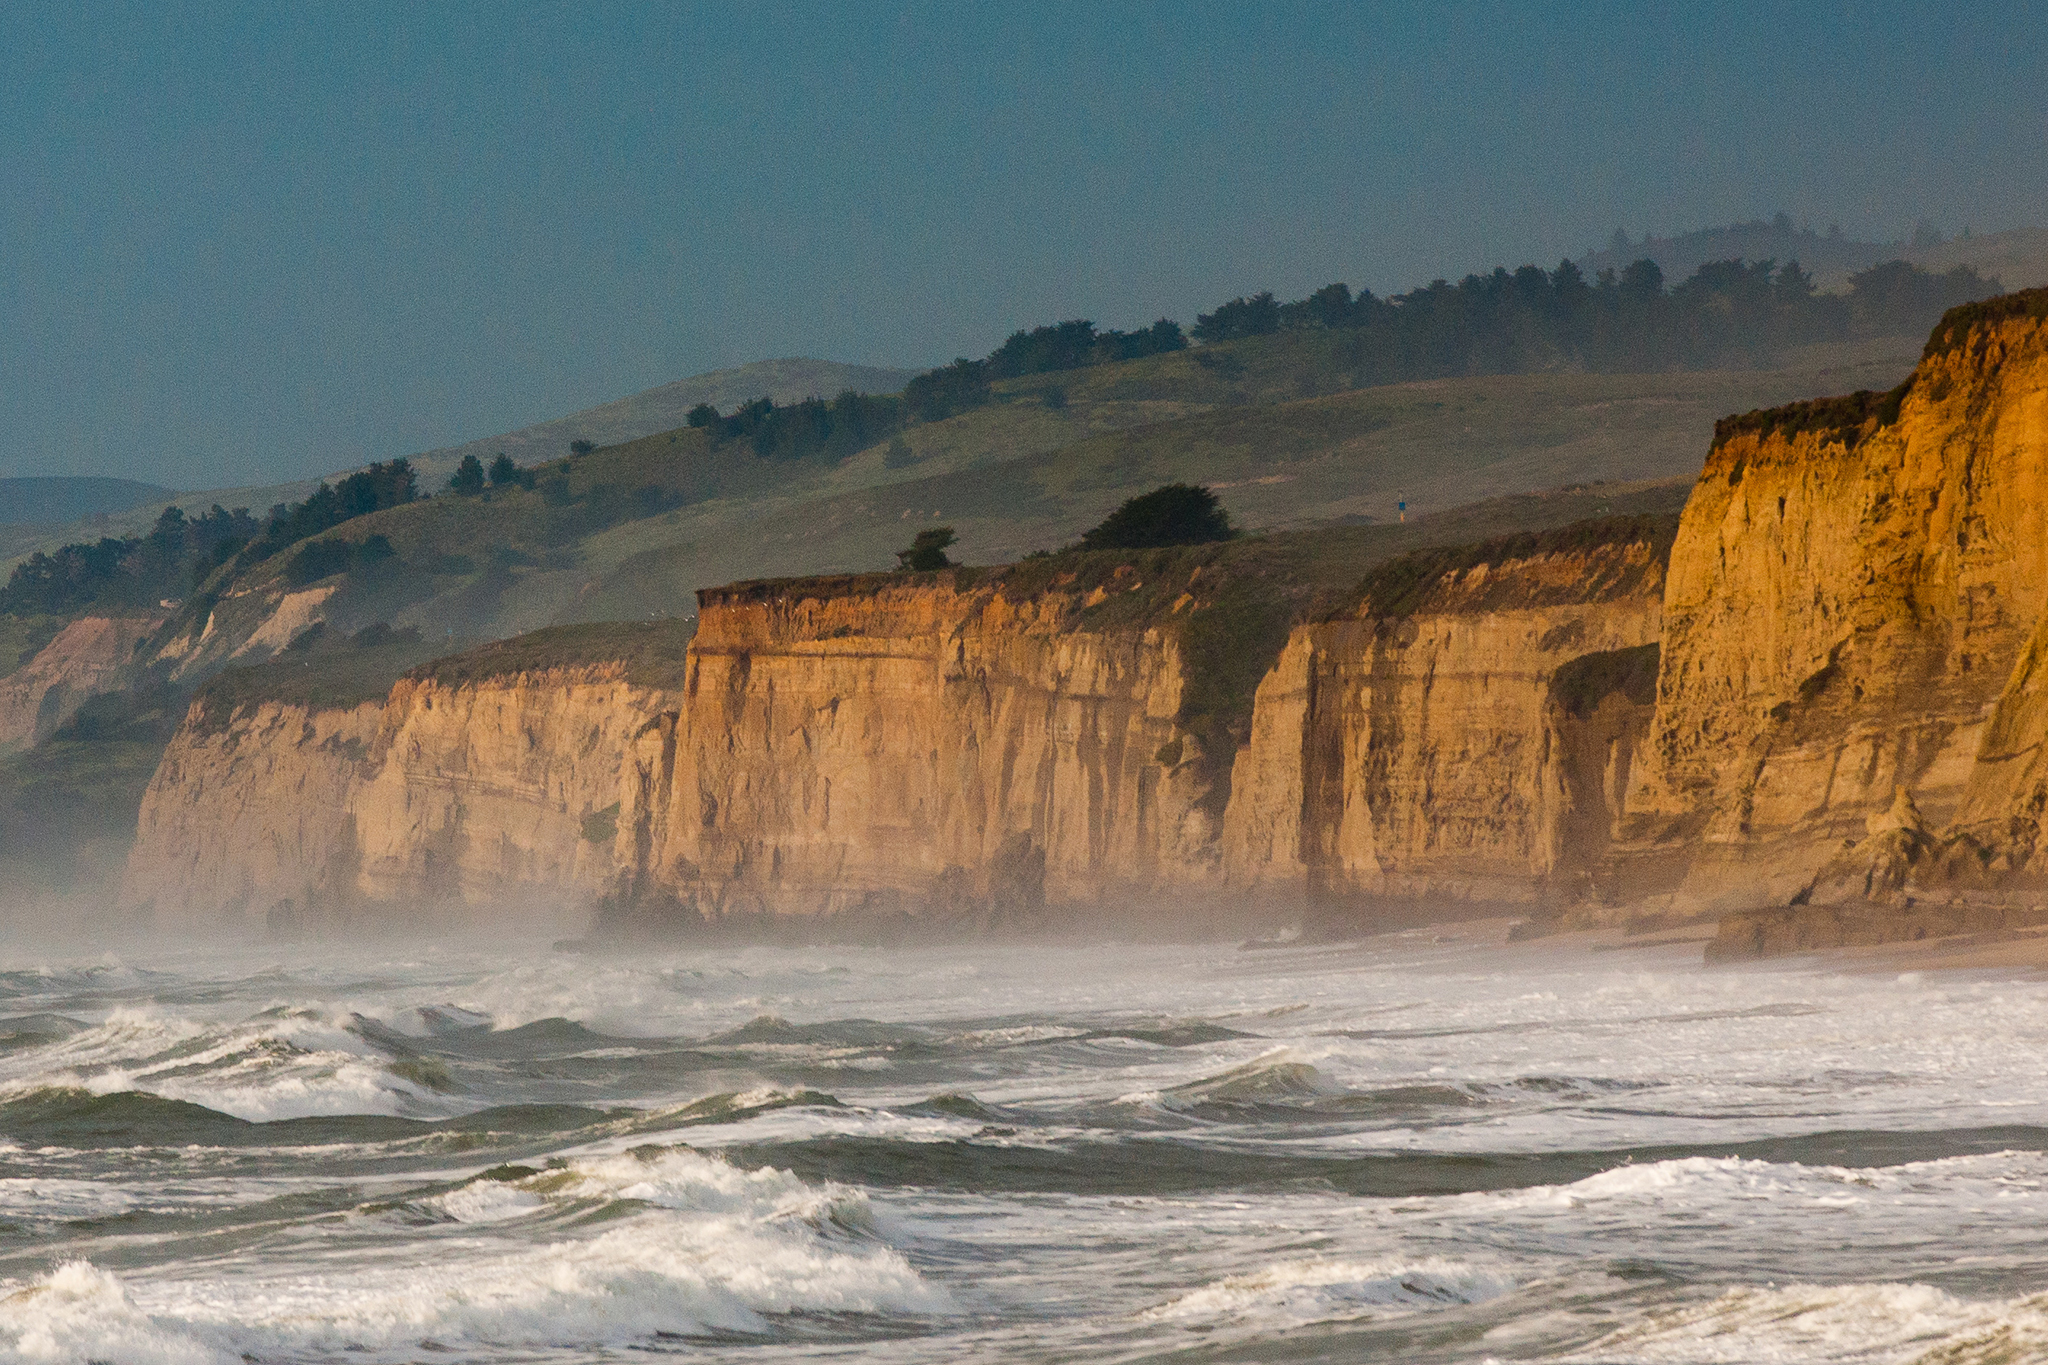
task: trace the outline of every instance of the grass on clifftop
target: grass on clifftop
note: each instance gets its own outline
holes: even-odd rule
[[[2048,319],[2048,288],[2034,288],[2001,295],[1952,308],[1946,312],[1931,333],[1923,353],[1924,358],[1931,358],[1958,349],[1968,342],[1973,333],[2002,321],[2014,318]]]
[[[436,645],[424,642],[417,632],[374,627],[347,638],[336,638],[321,626],[315,626],[266,663],[224,670],[197,692],[194,726],[198,733],[219,733],[240,713],[267,702],[325,710],[346,709],[385,698],[398,677],[436,652]]]
[[[453,687],[557,669],[569,669],[615,663],[623,664],[628,682],[651,687],[681,687],[687,648],[696,630],[695,616],[644,622],[600,622],[551,627],[429,661],[410,670],[407,676]]]
[[[1611,545],[1648,544],[1659,561],[1667,558],[1678,531],[1678,511],[1605,516],[1544,530],[1524,530],[1470,544],[1415,550],[1379,564],[1327,612],[1326,616],[1369,615],[1378,618],[1407,617],[1419,610],[1432,589],[1454,574],[1548,555],[1569,554]],[[1482,601],[1471,605],[1484,610],[1495,604]]]

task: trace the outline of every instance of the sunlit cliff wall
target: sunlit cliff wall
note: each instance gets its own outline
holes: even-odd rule
[[[428,675],[401,679],[384,701],[337,707],[264,702],[224,716],[209,714],[203,697],[174,739],[145,797],[122,895],[128,910],[156,927],[227,931],[248,925],[271,932],[401,931],[474,922],[479,912],[521,911],[521,922],[575,929],[587,924],[589,905],[614,877],[615,816],[622,759],[635,731],[663,710],[660,691],[628,682],[619,664],[557,668],[447,681]]]
[[[1394,562],[1369,580],[1356,607],[1296,629],[1279,664],[1261,685],[1250,744],[1238,758],[1224,840],[1230,878],[1260,896],[1304,902],[1318,915],[1364,924],[1443,911],[1446,903],[1521,904],[1586,895],[1618,821],[1636,747],[1647,726],[1655,669],[1668,523],[1613,523]]]
[[[2024,728],[2015,718],[1998,731],[1990,764],[1979,762],[1989,723],[2048,599],[2048,359],[2037,299],[2021,296],[1997,309],[1960,310],[1938,330],[1912,380],[1898,391],[1806,404],[1726,421],[1684,515],[1671,563],[1655,730],[1630,807],[1643,843],[1675,851],[1685,870],[1673,904],[1733,909],[1848,895],[1849,863],[1878,855],[1873,840],[1904,828],[1940,830],[1960,818],[1995,821],[2012,799]]]
[[[1178,899],[1182,889],[1218,884],[1215,826],[1194,738],[1178,726],[1184,675],[1174,632],[1158,625],[1096,630],[1075,619],[1105,596],[1059,583],[1021,594],[943,574],[933,579],[846,579],[748,585],[703,593],[679,723],[644,738],[625,798],[620,847],[635,860],[635,893],[648,904],[663,896],[709,915],[915,914],[990,923],[1033,918],[1044,906],[1106,901],[1132,919],[1160,912],[1167,898],[1192,919],[1202,906]]]

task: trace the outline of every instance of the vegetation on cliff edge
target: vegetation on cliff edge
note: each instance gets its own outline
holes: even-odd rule
[[[1650,548],[1650,566],[1666,562],[1680,522],[1677,512],[1608,516],[1541,531],[1520,531],[1471,544],[1426,548],[1392,558],[1374,568],[1338,603],[1325,613],[1326,620],[1350,615],[1382,619],[1407,617],[1421,609],[1432,591],[1455,575],[1549,555],[1582,554],[1605,547],[1642,544]],[[1510,600],[1527,594],[1527,588],[1507,583],[1500,589]],[[1472,609],[1507,604],[1490,600],[1460,604]],[[1627,590],[1627,583],[1609,584],[1608,591]]]

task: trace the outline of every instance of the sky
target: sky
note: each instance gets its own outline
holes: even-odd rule
[[[2048,29],[2032,4],[1203,4],[459,4],[50,4],[0,1],[0,475],[108,474],[196,489],[296,478],[491,435],[711,369],[787,354],[918,368],[989,350],[1013,329],[1076,316],[1128,328],[1265,288],[1293,298],[1333,279],[1387,293],[1499,264],[1550,263],[1604,244],[1615,229],[1666,234],[1784,212],[1872,240],[1898,239],[1923,217],[1948,231],[2048,225]]]

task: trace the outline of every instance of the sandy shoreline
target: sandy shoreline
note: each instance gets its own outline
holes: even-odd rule
[[[1822,949],[1712,965],[1715,970],[1762,966],[1813,966],[1876,975],[1924,971],[2004,972],[2019,977],[2048,971],[2048,925],[1995,932],[1953,935],[1916,941]],[[1606,954],[1687,946],[1702,950],[1716,934],[1716,923],[1710,920],[1631,935],[1619,927],[1569,931],[1516,940],[1509,936],[1520,920],[1516,916],[1454,921],[1391,933],[1385,939],[1403,938],[1553,954],[1580,952]]]

